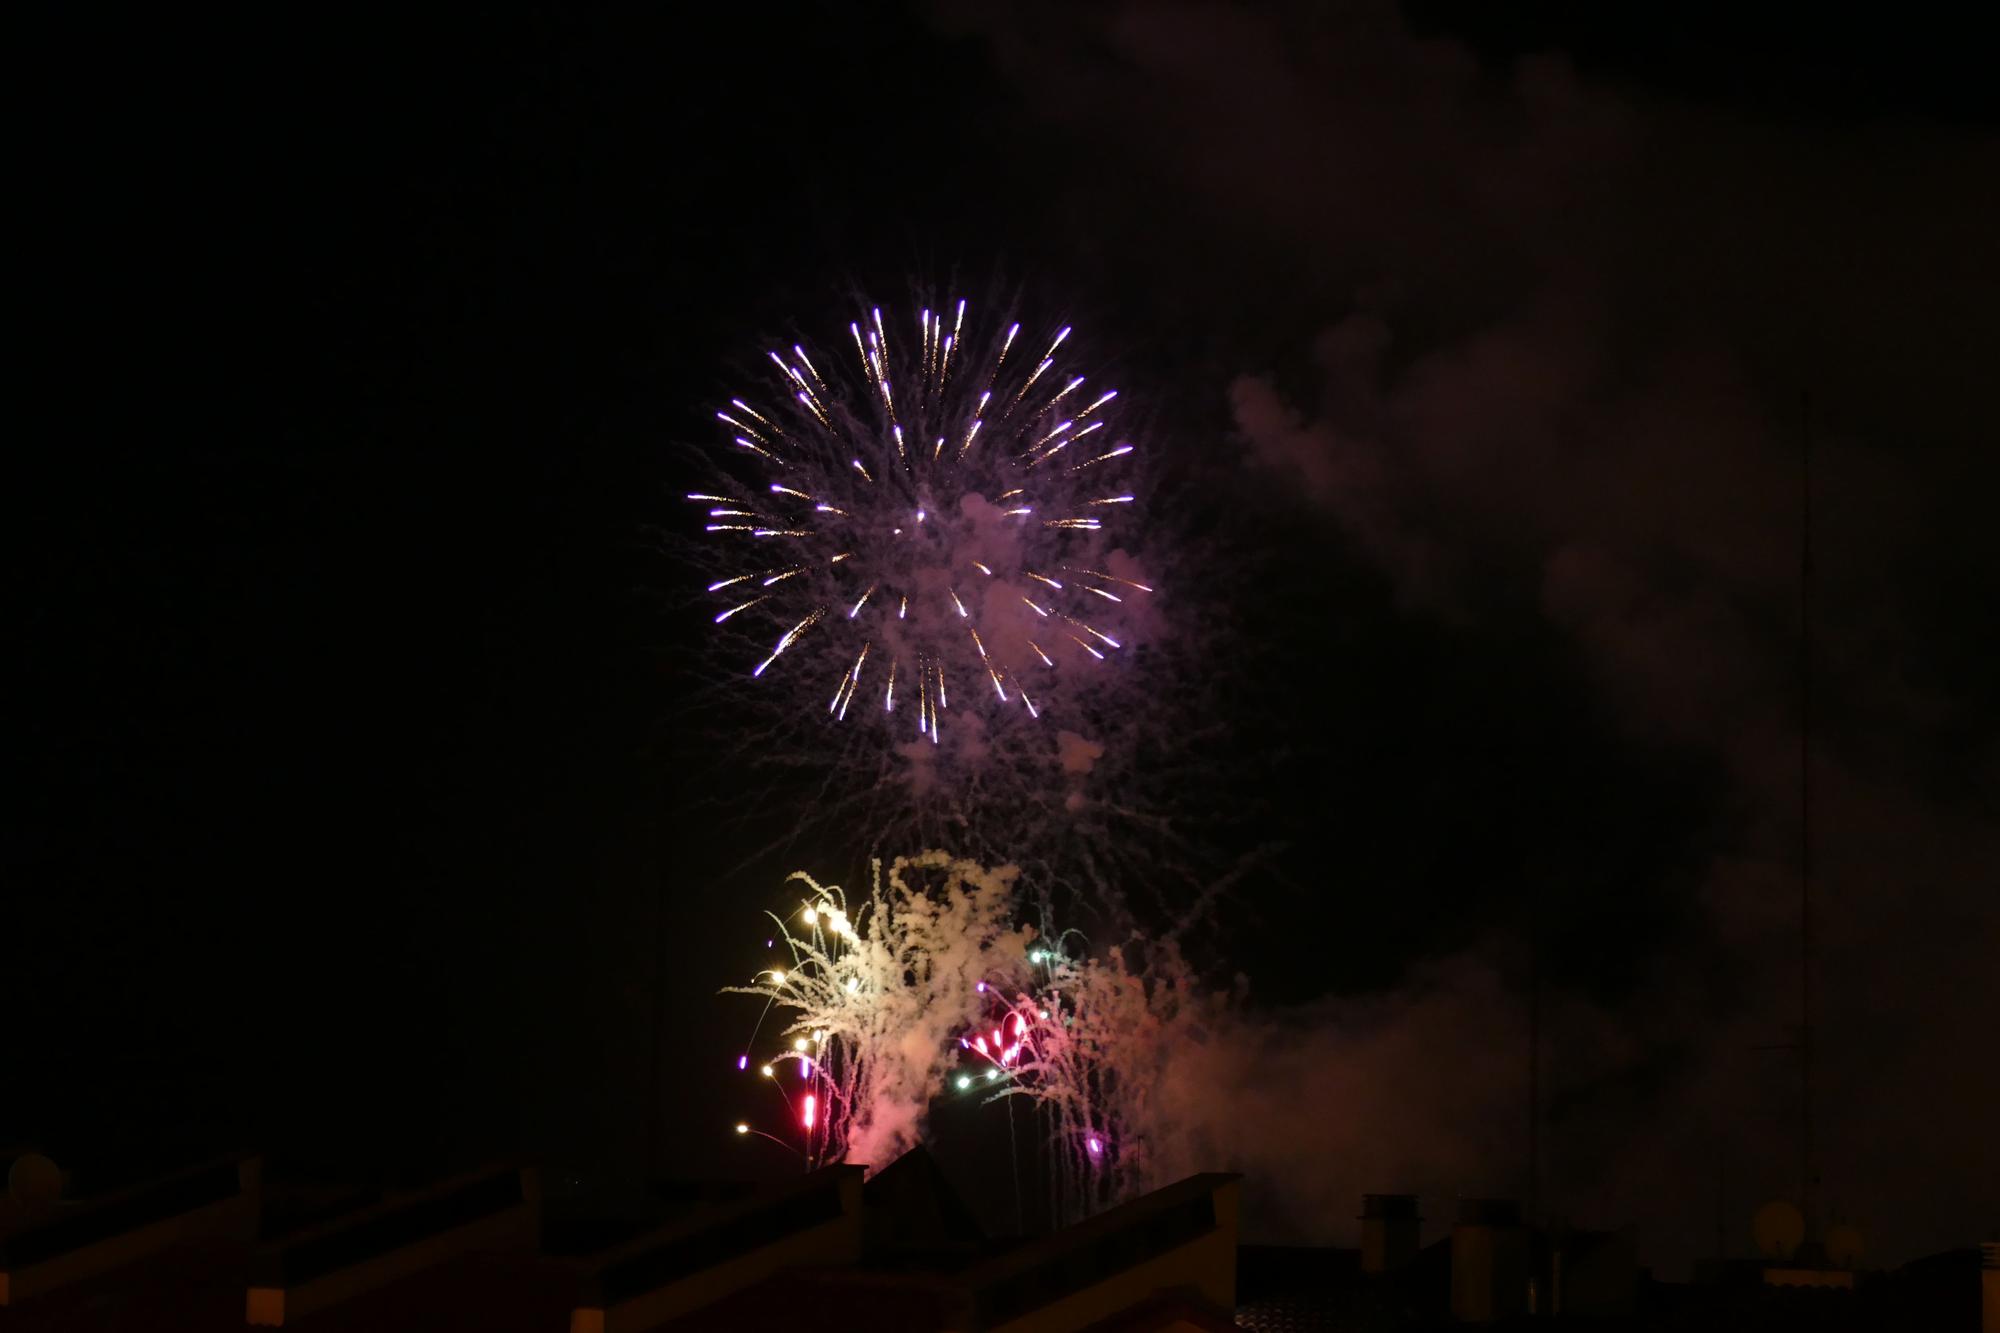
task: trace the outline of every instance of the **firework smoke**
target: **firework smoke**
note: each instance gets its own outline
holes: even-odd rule
[[[875,865],[867,898],[851,905],[839,886],[823,886],[802,871],[787,877],[803,891],[799,907],[777,921],[782,959],[749,984],[728,991],[763,996],[779,1016],[776,1057],[763,1064],[747,1049],[738,1068],[774,1082],[787,1100],[807,1161],[851,1160],[879,1168],[916,1143],[919,1124],[956,1061],[957,1039],[985,1010],[987,994],[1017,988],[1026,971],[1032,930],[1015,924],[1020,906],[1012,867],[990,870],[937,851]],[[813,1124],[802,1113],[805,1096],[816,1097]]]
[[[1075,1221],[1162,1182],[1152,1142],[1158,1130],[1155,1091],[1171,1066],[1173,1047],[1198,1032],[1205,1013],[1219,1013],[1222,999],[1199,992],[1177,948],[1135,940],[1094,959],[1071,950],[1066,939],[1030,950],[1030,962],[1038,969],[1030,987],[1012,996],[1005,1015],[993,1028],[1014,1043],[1001,1048],[1001,1062],[1012,1076],[994,1095],[1026,1097],[1040,1110],[1049,1145],[1052,1194],[1059,1221]]]

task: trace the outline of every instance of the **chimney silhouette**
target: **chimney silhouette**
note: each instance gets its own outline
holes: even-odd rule
[[[1364,1194],[1361,1220],[1361,1271],[1370,1274],[1394,1273],[1407,1266],[1414,1258],[1420,1246],[1421,1221],[1416,1196],[1411,1194]]]

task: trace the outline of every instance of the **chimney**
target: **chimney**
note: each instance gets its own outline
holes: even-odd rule
[[[1982,1333],[2000,1333],[2000,1242],[1986,1242],[1981,1245],[1982,1263]]]
[[[1454,1321],[1472,1323],[1494,1322],[1527,1314],[1529,1307],[1530,1260],[1528,1234],[1521,1221],[1518,1201],[1510,1199],[1462,1199],[1451,1239],[1451,1305]]]
[[[1382,1274],[1400,1271],[1413,1260],[1420,1246],[1421,1218],[1418,1214],[1417,1197],[1410,1194],[1364,1194],[1361,1233],[1361,1272],[1369,1274]]]

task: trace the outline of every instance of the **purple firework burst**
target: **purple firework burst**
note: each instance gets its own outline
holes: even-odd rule
[[[687,498],[703,508],[706,534],[724,545],[724,568],[708,590],[718,601],[713,623],[740,641],[742,668],[764,688],[792,689],[838,724],[860,709],[937,746],[953,711],[972,707],[1034,721],[1113,665],[1153,588],[1115,540],[1136,505],[1125,475],[1135,448],[1115,431],[1117,394],[1063,364],[1072,348],[1070,327],[1029,335],[1018,321],[967,330],[965,301],[944,311],[920,310],[914,329],[891,336],[878,307],[849,325],[838,352],[794,346],[770,352],[771,384],[716,411],[729,443],[721,480]]]

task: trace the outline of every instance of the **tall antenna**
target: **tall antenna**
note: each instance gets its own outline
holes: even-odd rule
[[[1812,866],[1810,758],[1811,716],[1811,477],[1811,427],[1809,395],[1802,395],[1801,402],[1800,536],[1799,637],[1800,723],[1799,737],[1800,831],[1800,1019],[1799,1042],[1800,1096],[1800,1208],[1811,1234],[1813,1170],[1812,1071],[1811,902]]]
[[[1525,1190],[1529,1222],[1534,1223],[1541,1219],[1541,1105],[1540,1078],[1541,1074],[1542,936],[1542,887],[1537,877],[1532,899],[1531,964],[1529,1010],[1528,1085],[1528,1178]]]

